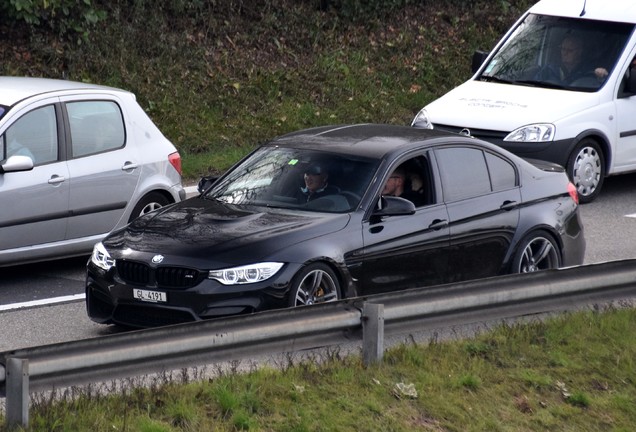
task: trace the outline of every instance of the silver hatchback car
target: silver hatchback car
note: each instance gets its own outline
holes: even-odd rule
[[[164,137],[136,101],[134,94],[120,89],[68,81],[38,78],[0,77],[0,266],[17,264],[89,254],[96,243],[112,230],[123,226],[135,218],[152,210],[186,198],[181,181],[181,158],[174,145]]]

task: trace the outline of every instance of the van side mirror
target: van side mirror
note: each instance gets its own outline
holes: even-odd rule
[[[472,60],[471,69],[473,73],[477,72],[482,65],[488,57],[489,53],[488,51],[476,50],[473,54]]]

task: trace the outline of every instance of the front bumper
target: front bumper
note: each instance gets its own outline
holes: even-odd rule
[[[154,277],[146,284],[132,283],[119,276],[115,267],[106,272],[89,262],[87,267],[86,290],[86,302],[87,314],[91,320],[104,324],[117,324],[125,326],[142,328],[202,320],[211,318],[249,313],[269,309],[282,308],[288,306],[288,296],[292,277],[299,269],[300,265],[286,264],[274,277],[259,283],[230,286],[225,286],[214,280],[201,277],[190,287],[167,287],[157,283]],[[155,302],[140,300],[134,297],[133,292],[139,289],[164,293],[166,297],[166,302]]]

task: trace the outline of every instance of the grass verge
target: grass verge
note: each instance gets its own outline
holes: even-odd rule
[[[32,401],[30,431],[171,431],[502,431],[633,431],[636,424],[636,346],[628,335],[636,334],[636,310],[628,308],[570,313],[538,322],[502,325],[470,339],[455,341],[432,341],[425,345],[406,344],[387,350],[383,363],[367,368],[362,367],[360,356],[342,356],[335,350],[319,359],[288,362],[278,367],[254,368],[246,373],[236,373],[234,368],[208,380],[190,382],[185,379],[169,379],[149,387],[130,386],[120,395],[102,396],[85,391],[69,396]]]

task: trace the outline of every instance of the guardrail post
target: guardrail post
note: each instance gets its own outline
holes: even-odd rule
[[[7,358],[6,371],[6,422],[9,429],[14,429],[17,425],[24,428],[28,427],[29,395],[29,366],[28,359],[14,358]]]
[[[363,307],[362,316],[363,338],[363,364],[367,366],[382,360],[384,348],[384,304],[373,304],[364,302]]]

